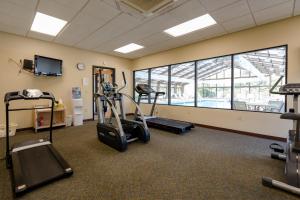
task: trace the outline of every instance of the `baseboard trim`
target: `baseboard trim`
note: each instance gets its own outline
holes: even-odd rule
[[[94,121],[93,118],[87,118],[89,119],[84,119],[83,122]]]
[[[257,133],[250,132],[237,130],[232,129],[224,128],[213,126],[201,124],[193,123],[196,127],[197,126],[205,128],[217,130],[221,131],[237,133],[238,134],[250,136],[260,138],[274,140],[284,142],[286,141],[286,138],[279,137],[267,135],[265,135]]]
[[[27,127],[25,128],[20,128],[16,129],[16,132],[18,132],[30,130],[34,130],[34,128],[32,127]]]
[[[196,126],[211,129],[228,132],[237,133],[237,134],[250,136],[260,138],[274,140],[284,142],[286,141],[286,138],[279,137],[267,135],[265,135],[257,133],[250,132],[237,130],[233,129],[231,129],[219,127],[209,125],[194,123],[192,123]],[[33,127],[29,127],[25,128],[19,128],[15,131],[18,132],[29,130],[33,130]],[[87,119],[84,119],[84,122],[93,121],[93,119],[91,118]],[[127,113],[126,116],[130,116],[134,115],[134,113]]]

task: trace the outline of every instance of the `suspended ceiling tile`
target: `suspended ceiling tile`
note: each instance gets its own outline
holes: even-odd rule
[[[27,6],[23,6],[23,4],[12,1],[8,1],[2,0],[4,1],[0,1],[0,27],[1,31],[17,34],[25,36],[31,25],[34,15],[35,6],[34,5],[35,2],[33,1],[26,0],[28,4]]]
[[[265,9],[271,7],[272,7],[281,3],[287,2],[288,1],[292,2],[294,0],[248,0],[250,7],[251,11],[254,12]]]
[[[24,9],[35,10],[38,0],[2,0],[2,2],[5,1],[9,2]]]
[[[92,0],[86,6],[70,23],[56,39],[55,42],[60,42],[67,45],[73,45],[79,42],[87,37],[121,12],[113,8],[102,2],[98,1]],[[64,0],[67,1],[69,0]]]
[[[26,35],[27,29],[23,27],[17,26],[12,26],[11,24],[3,23],[0,21],[0,31],[4,32],[11,33],[24,36]],[[1,15],[0,13],[0,17],[1,19]]]
[[[152,20],[144,21],[133,29],[129,31],[123,33],[115,37],[111,37],[111,38],[95,48],[98,50],[104,51],[105,49],[103,48],[108,47],[117,48],[125,45],[129,43],[135,43],[143,38],[147,37],[155,33],[156,32],[163,32],[163,30],[169,28],[167,27],[173,26],[179,23],[179,21],[175,19],[171,16],[169,14],[165,14],[161,16],[150,19]],[[111,49],[107,51],[111,51]]]
[[[153,20],[145,22],[145,23],[137,28],[138,32],[140,32],[140,34],[145,34],[150,33],[150,34],[154,33],[158,31],[162,31],[171,27],[179,24],[181,22],[169,14],[168,13],[161,16],[155,17]]]
[[[77,43],[87,37],[95,31],[106,23],[106,21],[96,19],[87,15],[82,14],[80,13],[59,35],[55,40],[57,42],[62,43],[68,45],[73,45]]]
[[[256,12],[253,13],[256,23],[259,25],[286,18],[292,16],[293,8],[293,2],[288,1],[288,2],[280,4],[276,6],[272,7]]]
[[[168,13],[168,14],[176,19],[181,22],[181,23],[194,18],[198,17],[207,13],[206,9],[202,6],[198,0],[190,0],[192,1],[187,1],[187,2],[174,9]]]
[[[147,37],[143,38],[138,41],[138,43],[146,47],[149,46],[159,43],[172,39],[172,37],[171,37],[165,33],[163,32],[159,32],[155,33]]]
[[[100,44],[112,39],[113,38],[123,33],[128,31],[139,24],[141,22],[140,21],[126,14],[121,14],[115,18],[95,32],[90,36],[77,44],[75,46],[82,48],[89,49],[93,49],[97,48]]]
[[[116,0],[103,0],[103,2],[113,7],[114,8],[118,9],[119,7],[117,3],[116,4]]]
[[[106,3],[103,2],[98,0],[90,0],[87,6],[82,10],[82,14],[88,15],[94,17],[94,18],[102,21],[106,21],[121,13],[119,10],[114,8]]]
[[[89,1],[87,0],[53,0],[57,3],[73,9],[76,9],[81,8]]]
[[[294,16],[299,15],[300,15],[300,0],[295,0],[295,4],[294,13],[293,12]]]
[[[245,15],[250,14],[250,10],[246,1],[247,0],[244,0],[240,1],[236,2],[238,3],[231,4],[231,5],[218,10],[211,13],[211,15],[216,21],[220,23],[234,19]]]
[[[1,0],[0,3],[0,13],[7,15],[7,16],[16,18],[23,19],[27,20],[28,18],[32,17],[32,16],[34,12],[34,7],[29,7],[31,8],[25,7],[23,7],[22,4],[16,4],[12,2],[5,0]]]
[[[52,36],[36,32],[30,31],[28,33],[28,37],[29,37],[42,40],[47,41],[51,41],[55,38]]]
[[[100,44],[97,48],[93,49],[99,52],[108,53],[115,53],[114,50],[121,47],[131,43],[135,43],[140,44],[134,40],[126,39],[123,37],[118,37],[113,40],[110,40],[105,42],[101,44]]]
[[[178,38],[181,42],[182,40],[182,45],[184,45],[196,42],[210,38],[215,37],[226,34],[226,32],[223,27],[217,24],[210,27],[197,31],[191,33],[180,37]]]
[[[204,7],[209,11],[214,11],[218,9],[220,9],[224,7],[232,4],[240,0],[199,0]]]
[[[70,21],[81,8],[82,6],[80,3],[76,8],[59,3],[57,1],[45,0],[41,0],[39,3],[37,11],[54,17],[58,18],[63,20]]]
[[[251,14],[249,14],[244,16],[236,18],[237,19],[230,20],[226,22],[222,23],[223,26],[227,32],[234,32],[249,28],[255,26],[255,23],[253,18]]]

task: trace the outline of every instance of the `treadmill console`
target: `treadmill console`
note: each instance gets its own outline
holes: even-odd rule
[[[8,92],[5,94],[4,101],[6,104],[10,101],[23,99],[24,100],[33,100],[42,99],[46,99],[50,100],[55,101],[55,98],[52,93],[48,92],[43,92],[37,89],[25,89],[21,91]]]
[[[285,76],[281,76],[272,87],[269,91],[270,91],[271,94],[289,95],[293,95],[297,96],[300,95],[300,83],[291,83],[285,84],[281,86],[280,86],[278,91],[275,91],[276,86],[277,87],[284,77]]]
[[[135,88],[136,92],[140,94],[146,94],[155,93],[155,92],[151,87],[150,88],[148,84],[138,84]]]
[[[23,96],[26,98],[40,98],[43,94],[44,93],[37,89],[24,89],[22,93],[22,97]]]
[[[279,93],[285,94],[298,95],[300,94],[300,83],[288,83],[290,84],[286,84],[280,87],[279,89]]]

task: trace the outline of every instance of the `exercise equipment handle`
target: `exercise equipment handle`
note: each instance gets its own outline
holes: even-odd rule
[[[125,74],[123,71],[122,74],[125,85],[127,85],[127,83],[126,79]]]
[[[102,70],[99,70],[100,82],[101,85],[104,81],[104,77],[102,75]]]
[[[127,86],[127,84],[126,77],[124,72],[122,72],[122,73],[124,84],[120,89],[118,89],[117,93],[118,93]]]

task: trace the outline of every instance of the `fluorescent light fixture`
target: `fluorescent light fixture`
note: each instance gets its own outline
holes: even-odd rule
[[[35,16],[34,20],[31,27],[31,31],[33,31],[49,35],[54,36],[56,36],[66,24],[68,22],[51,16],[38,12],[37,12]]]
[[[190,20],[180,24],[168,29],[167,29],[163,31],[170,35],[176,37],[181,36],[194,31],[208,27],[212,25],[216,24],[216,21],[208,14],[206,14],[201,16]]]
[[[127,53],[131,52],[144,48],[143,46],[133,43],[131,43],[129,44],[124,46],[114,50],[114,51],[126,54]]]

